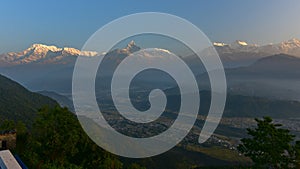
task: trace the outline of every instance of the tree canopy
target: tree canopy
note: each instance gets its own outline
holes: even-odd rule
[[[37,117],[33,123],[33,124],[29,131],[22,122],[16,122],[6,120],[0,124],[0,129],[17,129],[17,148],[13,152],[21,157],[21,158],[29,168],[56,169],[61,169],[65,168],[76,169],[87,168],[114,169],[133,168],[137,169],[144,168],[136,164],[129,164],[128,166],[124,166],[123,164],[117,157],[102,149],[91,140],[82,129],[79,122],[74,114],[73,114],[66,108],[62,108],[57,106],[53,108],[45,107],[39,110]]]
[[[262,119],[255,119],[257,123],[257,127],[253,129],[248,128],[247,131],[250,136],[249,138],[245,138],[241,139],[242,144],[238,145],[238,150],[246,156],[251,158],[255,165],[255,168],[270,168],[274,169],[279,168],[295,168],[295,160],[296,156],[295,152],[295,148],[292,143],[294,140],[294,135],[290,134],[289,130],[282,128],[282,125],[273,123],[273,120],[269,117],[265,117]]]

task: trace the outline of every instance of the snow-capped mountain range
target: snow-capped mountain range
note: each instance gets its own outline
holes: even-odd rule
[[[228,44],[220,42],[214,42],[213,44],[217,49],[220,54],[224,53],[243,52],[265,53],[272,54],[270,55],[282,53],[298,56],[300,56],[300,40],[295,38],[293,39],[276,44],[259,45],[255,44],[250,44],[245,41],[242,41],[238,40],[230,44]]]
[[[245,41],[238,40],[230,44],[222,43],[224,42],[214,42],[213,45],[219,54],[220,57],[225,67],[234,67],[247,66],[253,63],[258,60],[268,56],[279,54],[286,54],[298,57],[300,57],[300,40],[295,38],[290,40],[275,44],[260,45],[254,44],[250,44]],[[213,48],[211,47],[200,52],[200,54],[207,56],[209,56],[214,53],[212,52]]]
[[[244,41],[238,40],[230,44],[228,44],[221,42],[215,42],[212,44],[218,52],[223,63],[227,67],[233,67],[249,65],[257,60],[267,56],[283,53],[295,56],[300,57],[300,39],[293,39],[276,44],[259,45],[255,44],[250,44]],[[20,52],[11,52],[3,54],[0,54],[0,66],[4,66],[21,65],[33,63],[42,64],[63,64],[74,63],[78,55],[79,56],[93,57],[102,55],[105,53],[99,53],[92,51],[81,51],[75,48],[65,47],[50,46],[42,44],[33,44],[28,48]],[[128,55],[141,49],[132,40],[126,47],[122,49],[118,49],[110,51],[109,55],[117,56]],[[208,48],[201,52],[201,54],[208,56],[212,53],[211,50],[213,48]],[[159,51],[160,55],[162,51]]]
[[[230,44],[220,42],[216,42],[212,44],[218,52],[225,68],[228,87],[230,92],[246,95],[252,95],[251,91],[257,90],[258,96],[282,98],[295,100],[299,100],[299,87],[300,48],[300,41],[296,38],[276,44],[260,45],[252,44],[242,41],[236,41]],[[70,94],[72,90],[72,77],[74,68],[74,64],[78,56],[89,57],[93,59],[98,56],[103,57],[103,53],[98,53],[89,51],[83,52],[77,49],[73,48],[50,46],[39,44],[35,44],[24,50],[19,52],[12,52],[0,55],[0,73],[8,77],[17,81],[33,91],[42,91],[40,90],[54,91],[63,94]],[[125,58],[138,53],[137,62],[141,58],[146,58],[149,63],[158,57],[162,58],[163,63],[170,64],[171,68],[176,72],[178,68],[172,65],[174,55],[167,50],[156,48],[152,48],[152,50],[142,49],[132,41],[126,47],[119,49],[115,49],[106,53],[106,57],[102,60],[103,64],[99,68],[97,74],[97,79],[101,79],[101,83],[97,83],[99,88],[107,85],[105,82],[114,72],[118,65]],[[208,89],[205,78],[205,67],[201,65],[201,61],[193,56],[182,56],[199,81],[199,85],[204,89]],[[140,82],[144,82],[148,85],[149,82],[163,86],[165,84],[169,85],[169,81],[160,74],[156,74],[151,72],[146,73],[136,79]],[[208,57],[211,47],[201,53]],[[271,94],[263,91],[272,91]],[[126,78],[126,71],[124,71],[124,77]]]
[[[74,60],[77,56],[81,55],[84,56],[88,56],[90,57],[100,55],[96,52],[90,51],[81,51],[77,49],[73,48],[67,47],[60,48],[52,45],[53,46],[49,46],[42,44],[33,44],[28,48],[20,52],[11,52],[4,54],[0,54],[0,59],[1,65],[16,65],[20,64],[37,63],[68,63],[68,61]]]

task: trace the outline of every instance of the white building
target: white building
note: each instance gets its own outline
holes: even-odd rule
[[[22,169],[21,167],[12,154],[9,150],[2,150],[4,151],[0,151],[0,169]]]

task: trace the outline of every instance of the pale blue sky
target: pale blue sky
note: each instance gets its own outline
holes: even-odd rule
[[[0,6],[0,53],[23,50],[34,43],[54,44],[60,46],[68,46],[80,48],[92,33],[107,23],[119,17],[130,14],[140,12],[163,12],[173,14],[186,19],[198,26],[212,41],[222,41],[228,43],[238,39],[260,44],[266,43],[277,42],[294,38],[300,38],[300,1],[296,0],[274,0],[270,1],[258,0],[238,1],[234,0],[212,1],[204,0],[194,1],[162,0],[140,1],[134,0],[106,1],[94,0],[96,1],[62,0],[42,1],[24,0],[11,0],[2,2]]]

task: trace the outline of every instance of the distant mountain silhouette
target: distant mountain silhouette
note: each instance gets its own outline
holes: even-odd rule
[[[300,76],[300,58],[293,56],[285,54],[277,54],[260,59],[254,63],[249,66],[232,69],[227,69],[227,72],[226,70],[228,76],[236,76],[240,75],[245,76],[267,77],[288,78],[299,78]]]
[[[52,91],[47,91],[43,90],[45,91],[39,91],[38,93],[43,95],[46,96],[47,96],[55,100],[59,103],[61,107],[67,107],[71,112],[75,112],[72,100],[65,96],[64,96]]]
[[[300,100],[300,62],[300,58],[284,54],[278,54],[263,58],[250,65],[250,66],[231,69],[226,69],[226,76],[228,84],[229,91],[237,94],[250,95],[258,96],[269,97],[280,99],[295,100]]]

